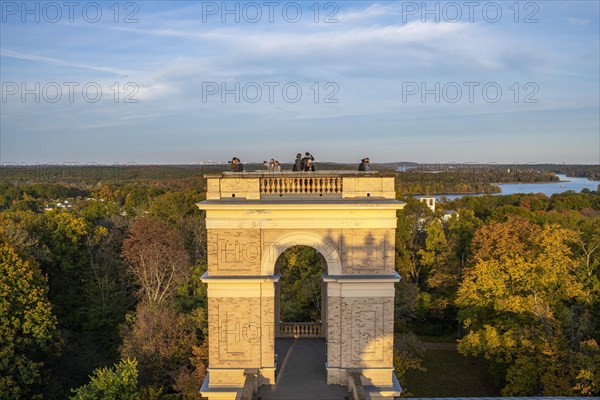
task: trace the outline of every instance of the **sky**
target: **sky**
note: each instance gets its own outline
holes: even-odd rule
[[[600,164],[600,6],[598,1],[388,1],[374,2],[352,1],[133,1],[129,2],[59,1],[1,1],[0,6],[0,163],[190,164],[205,161],[223,162],[236,156],[246,162],[274,159],[290,163],[297,152],[310,151],[318,161],[356,162],[367,155],[372,162],[463,162]]]

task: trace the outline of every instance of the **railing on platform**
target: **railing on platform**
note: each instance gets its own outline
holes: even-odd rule
[[[323,338],[324,336],[323,327],[322,323],[318,322],[280,322],[279,327],[278,338]]]
[[[313,177],[262,177],[260,181],[260,193],[271,195],[291,195],[314,194],[342,194],[342,176],[315,176]]]

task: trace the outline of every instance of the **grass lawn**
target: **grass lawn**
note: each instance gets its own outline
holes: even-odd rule
[[[475,397],[500,396],[499,388],[495,387],[487,371],[487,367],[483,361],[476,358],[462,356],[455,351],[441,350],[426,350],[423,354],[423,365],[428,371],[408,371],[406,377],[407,384],[405,389],[414,397]]]

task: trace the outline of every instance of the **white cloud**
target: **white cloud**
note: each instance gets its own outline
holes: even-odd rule
[[[581,18],[570,17],[566,19],[569,25],[580,26],[587,26],[591,22],[589,19]]]
[[[400,12],[396,6],[392,4],[382,5],[384,4],[375,3],[363,9],[341,12],[336,18],[342,23],[367,21],[384,16],[395,16],[400,15]]]
[[[33,54],[24,53],[7,49],[0,49],[0,56],[23,60],[52,65],[78,68],[102,72],[113,73],[111,74],[126,76],[131,74],[131,71],[111,67],[97,66],[75,62],[40,56]]]

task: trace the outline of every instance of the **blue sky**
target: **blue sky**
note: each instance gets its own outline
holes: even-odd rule
[[[595,1],[477,2],[426,2],[386,1],[232,2],[158,1],[118,2],[118,15],[112,2],[75,2],[71,9],[62,2],[1,2],[0,55],[2,85],[0,155],[1,163],[187,163],[228,160],[234,155],[247,162],[273,158],[290,162],[297,152],[311,151],[319,160],[354,162],[367,154],[373,162],[409,161],[422,162],[533,162],[600,163],[600,51],[599,2]],[[100,89],[99,101],[90,102]]]

